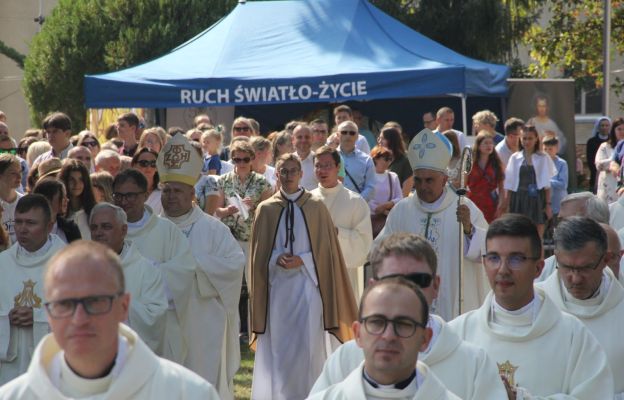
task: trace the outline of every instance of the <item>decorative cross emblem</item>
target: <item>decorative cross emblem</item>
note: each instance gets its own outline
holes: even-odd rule
[[[183,163],[190,161],[190,151],[184,149],[184,145],[171,145],[170,149],[165,153],[164,162],[165,167],[172,169],[180,169]]]
[[[413,149],[419,151],[419,158],[423,158],[425,154],[426,149],[433,149],[437,147],[437,145],[436,144],[432,142],[428,142],[428,133],[424,133],[420,135],[421,137],[421,143],[416,143],[413,145]]]
[[[497,363],[500,375],[505,377],[507,380],[510,386],[512,387],[516,386],[515,377],[515,372],[518,368],[518,366],[513,366],[508,359],[507,361],[501,364]]]

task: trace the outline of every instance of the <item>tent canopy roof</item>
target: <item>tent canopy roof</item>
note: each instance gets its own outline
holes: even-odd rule
[[[133,106],[152,107],[182,107],[216,105],[270,104],[290,102],[318,102],[428,96],[455,94],[487,96],[506,95],[509,67],[490,64],[465,57],[429,39],[392,18],[364,0],[283,0],[240,3],[233,11],[205,31],[168,53],[147,63],[112,73],[86,76],[85,85],[87,107]]]

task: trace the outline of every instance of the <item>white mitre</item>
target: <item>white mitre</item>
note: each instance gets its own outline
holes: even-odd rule
[[[408,147],[407,156],[413,170],[422,169],[427,169],[441,172],[446,174],[448,165],[452,155],[452,146],[448,139],[442,134],[438,132],[433,132],[428,129],[423,129],[413,138]]]
[[[177,134],[167,142],[159,154],[157,161],[157,166],[160,182],[179,182],[194,186],[200,176],[203,163],[202,158],[199,154],[198,150],[192,146],[188,139],[183,135]]]

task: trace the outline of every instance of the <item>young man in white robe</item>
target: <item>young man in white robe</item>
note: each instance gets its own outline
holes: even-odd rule
[[[409,146],[407,155],[414,172],[414,183],[416,194],[402,200],[390,211],[384,228],[375,240],[375,246],[385,237],[396,232],[412,232],[425,237],[433,247],[438,257],[438,269],[441,280],[440,293],[432,308],[436,314],[448,321],[463,312],[478,308],[487,294],[487,280],[483,270],[478,263],[482,254],[487,224],[482,212],[470,199],[463,197],[458,205],[458,196],[447,184],[448,178],[447,169],[452,153],[451,144],[442,134],[425,129],[414,138]],[[460,258],[461,246],[463,246],[463,252]],[[460,300],[460,283],[462,296]]]
[[[546,293],[560,309],[579,318],[595,336],[605,352],[615,379],[615,399],[620,400],[624,399],[624,380],[618,379],[624,375],[624,344],[616,332],[624,332],[624,289],[607,265],[613,256],[608,251],[608,239],[604,228],[590,218],[570,217],[558,224],[554,234],[555,254],[558,272],[553,274],[545,281],[536,285]]]
[[[449,390],[459,397],[466,400],[497,400],[506,398],[505,388],[499,378],[497,366],[484,350],[459,338],[438,315],[429,314],[427,326],[434,332],[427,348],[418,355],[418,359],[428,366],[431,370]],[[402,276],[414,282],[421,290],[430,305],[437,295],[441,279],[437,274],[437,258],[430,244],[423,237],[410,233],[395,233],[384,239],[371,255],[370,259],[374,278],[369,281],[371,285],[380,279],[390,276]],[[319,378],[312,389],[311,394],[319,392],[334,384],[343,380],[364,361],[364,352],[355,341],[349,341],[338,348],[328,359]],[[462,374],[457,373],[457,365],[462,365]]]
[[[49,328],[44,309],[43,275],[45,264],[55,253],[66,245],[59,237],[50,233],[54,224],[49,203],[46,198],[38,194],[30,194],[18,199],[15,210],[15,231],[17,242],[10,248],[0,253],[0,265],[2,269],[2,279],[0,279],[0,385],[5,383],[25,372],[29,364],[33,348],[43,336],[49,332]]]
[[[419,352],[426,349],[433,334],[431,328],[427,327],[428,315],[427,301],[417,285],[401,276],[396,276],[381,279],[367,288],[362,297],[358,321],[353,323],[356,344],[364,351],[364,360],[342,381],[331,386],[323,391],[310,396],[310,399],[337,400],[358,399],[389,399],[393,398],[438,400],[445,399],[460,399],[444,386],[428,366],[418,360]]]
[[[317,188],[310,192],[321,199],[329,211],[337,231],[339,243],[346,263],[350,282],[357,302],[359,301],[364,289],[364,270],[363,266],[373,241],[370,210],[365,200],[358,194],[346,188],[338,179],[341,159],[338,151],[328,146],[324,146],[315,152],[314,163],[314,172],[319,183]]]
[[[102,202],[95,205],[90,214],[90,224],[91,239],[108,247],[120,256],[127,289],[132,297],[128,320],[124,322],[134,330],[153,352],[161,348],[164,334],[168,304],[164,289],[162,272],[157,268],[146,258],[142,256],[131,241],[125,240],[127,232],[127,218],[125,213],[121,208],[106,202]]]
[[[166,320],[165,332],[162,348],[155,353],[182,365],[188,354],[188,345],[185,337],[182,332],[187,323],[186,316],[192,288],[196,279],[196,267],[189,241],[176,225],[170,221],[155,215],[151,208],[145,204],[147,197],[147,180],[141,172],[130,167],[116,175],[113,184],[113,199],[116,205],[120,207],[127,213],[128,227],[127,239],[131,240],[141,254],[156,265],[163,272],[165,291],[169,305]]]
[[[614,388],[613,377],[606,354],[594,336],[576,317],[560,311],[550,298],[540,289],[534,289],[533,282],[543,267],[541,239],[534,223],[526,217],[518,214],[508,214],[492,222],[489,227],[486,239],[487,252],[483,258],[483,266],[487,273],[492,290],[481,308],[460,316],[449,323],[449,327],[465,340],[482,347],[497,364],[510,399],[561,399],[565,398],[586,399],[613,399]]]
[[[77,241],[66,247],[50,260],[45,277],[46,309],[52,333],[45,336],[37,346],[27,373],[0,388],[0,399],[43,400],[58,400],[84,398],[107,400],[131,399],[136,400],[182,399],[193,400],[212,400],[220,398],[211,385],[192,372],[174,363],[156,356],[133,330],[122,324],[128,317],[131,295],[125,291],[124,275],[119,257],[110,249],[98,243],[86,241]]]
[[[187,323],[182,331],[188,346],[188,353],[183,365],[197,373],[217,388],[222,399],[234,399],[233,377],[240,365],[239,321],[238,306],[245,263],[245,257],[241,248],[227,226],[217,219],[205,213],[200,207],[193,203],[195,193],[194,186],[201,173],[202,159],[200,154],[183,135],[177,135],[164,146],[157,160],[158,173],[162,184],[162,194],[163,216],[173,222],[189,240],[196,267],[196,282],[192,285],[188,308],[185,310]]]
[[[252,230],[251,247],[251,278],[250,283],[252,346],[256,346],[256,352],[251,397],[255,399],[302,399],[306,397],[319,374],[328,355],[339,343],[352,339],[351,324],[357,317],[356,307],[333,222],[323,202],[299,186],[302,172],[299,158],[293,154],[286,154],[277,160],[276,169],[281,190],[258,206]]]

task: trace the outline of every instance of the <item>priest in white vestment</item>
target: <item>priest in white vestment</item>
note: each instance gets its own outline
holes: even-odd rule
[[[38,194],[30,194],[19,198],[14,213],[16,242],[8,249],[0,253],[0,266],[2,270],[2,279],[0,279],[0,386],[26,371],[34,348],[42,337],[48,333],[49,329],[44,308],[45,297],[43,289],[43,275],[45,264],[55,253],[66,245],[58,236],[50,233],[54,224],[51,215],[50,206],[46,198]]]
[[[356,306],[331,217],[323,203],[299,186],[302,173],[300,161],[296,155],[287,154],[278,159],[276,167],[281,190],[258,206],[252,231],[250,296],[251,300],[252,344],[256,346],[256,352],[252,388],[252,399],[302,399],[306,397],[319,374],[327,356],[338,344],[352,338],[351,325],[356,317]]]
[[[427,365],[444,385],[449,390],[459,397],[466,400],[497,400],[506,397],[505,389],[498,375],[498,370],[493,360],[489,358],[484,350],[459,338],[438,315],[429,314],[427,326],[433,333],[431,340],[425,350],[419,353],[418,360]],[[369,284],[373,284],[379,279],[392,275],[401,275],[417,284],[430,305],[438,294],[440,279],[436,276],[437,258],[429,243],[423,237],[410,233],[396,233],[385,238],[370,256],[373,276]],[[334,384],[343,380],[364,361],[364,353],[354,340],[342,345],[328,358],[320,375],[310,393],[313,394],[319,392]],[[457,365],[462,365],[462,374],[457,373]]]
[[[106,202],[102,202],[95,205],[90,214],[90,221],[91,239],[108,247],[120,256],[126,283],[127,290],[131,295],[129,318],[125,323],[135,330],[152,351],[156,351],[161,348],[164,334],[168,304],[164,289],[162,272],[157,268],[146,258],[142,256],[132,242],[125,239],[127,231],[127,218],[125,213],[121,208]]]
[[[448,390],[430,369],[418,360],[419,351],[424,351],[433,333],[425,324],[428,319],[428,308],[427,301],[417,284],[400,275],[382,278],[366,289],[362,297],[359,319],[353,325],[357,344],[364,353],[364,360],[343,380],[325,389],[310,396],[311,399],[413,399],[456,399],[460,398]]]
[[[116,205],[120,207],[127,213],[128,227],[127,239],[133,242],[141,254],[156,265],[163,272],[165,292],[168,302],[165,331],[162,348],[158,350],[157,354],[182,365],[188,354],[188,346],[185,337],[182,332],[186,323],[186,313],[190,299],[191,291],[196,279],[196,268],[195,261],[191,252],[189,241],[176,225],[170,221],[155,215],[151,208],[145,204],[147,189],[147,180],[141,172],[130,167],[116,175],[113,185],[113,198]]]
[[[314,172],[319,183],[317,188],[310,192],[321,199],[329,211],[337,231],[341,250],[344,257],[351,285],[357,302],[364,290],[364,270],[363,265],[373,242],[370,210],[366,202],[360,195],[344,187],[338,179],[341,159],[338,151],[328,146],[324,146],[315,152],[314,163]]]
[[[438,257],[438,269],[441,280],[440,294],[432,307],[433,311],[447,321],[460,314],[460,267],[462,271],[462,300],[461,313],[480,307],[487,291],[487,281],[483,270],[479,264],[484,244],[485,234],[488,225],[481,211],[470,199],[463,197],[458,207],[458,197],[448,185],[447,167],[452,154],[451,144],[443,135],[424,129],[410,143],[407,154],[414,171],[415,194],[402,200],[390,211],[384,228],[375,240],[375,246],[386,236],[396,232],[412,232],[423,236],[430,242]],[[463,244],[463,255],[460,259],[460,252]]]
[[[46,308],[52,333],[44,337],[35,350],[27,373],[0,388],[0,399],[43,400],[97,399],[124,400],[156,400],[160,399],[209,400],[219,399],[217,392],[211,385],[194,373],[177,364],[157,357],[132,329],[122,324],[128,318],[130,295],[125,291],[124,275],[119,257],[110,249],[98,243],[86,241],[77,241],[63,249],[49,262],[45,278]]]
[[[575,316],[583,322],[596,338],[606,353],[615,379],[615,399],[619,400],[624,399],[624,380],[618,379],[624,375],[624,344],[619,336],[614,333],[624,331],[624,289],[607,265],[613,255],[608,253],[606,232],[599,224],[588,218],[572,217],[563,221],[558,225],[554,235],[555,253],[558,268],[557,273],[553,274],[545,281],[537,285],[552,299],[559,309]]]
[[[493,221],[490,225],[486,239],[487,251],[483,262],[493,291],[488,296],[482,307],[456,318],[448,324],[460,337],[483,348],[496,361],[510,395],[518,399],[613,399],[614,387],[613,376],[605,353],[595,337],[577,318],[560,311],[554,303],[542,290],[533,288],[533,279],[540,274],[543,264],[541,257],[541,241],[535,225],[525,216],[510,214]]]
[[[157,162],[160,180],[163,185],[161,197],[163,208],[163,216],[173,222],[189,240],[196,265],[196,282],[193,286],[188,308],[186,312],[187,323],[182,332],[187,341],[189,351],[183,365],[197,373],[216,387],[222,399],[234,399],[233,377],[240,365],[239,320],[238,306],[246,257],[227,226],[217,219],[207,214],[193,202],[194,196],[194,185],[201,173],[202,163],[201,156],[184,135],[177,135],[166,144],[160,153]]]

